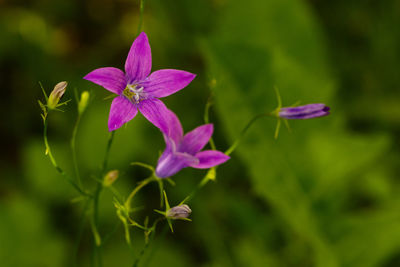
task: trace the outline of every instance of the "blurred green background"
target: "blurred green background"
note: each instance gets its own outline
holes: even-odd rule
[[[321,119],[291,122],[292,134],[282,127],[278,141],[273,139],[276,121],[270,118],[261,119],[250,131],[229,162],[219,167],[216,182],[208,184],[191,203],[193,222],[176,222],[174,235],[159,228],[156,238],[144,255],[140,266],[361,266],[400,266],[400,152],[399,148],[400,120],[400,2],[395,0],[378,1],[266,0],[146,0],[143,29],[148,34],[153,54],[153,70],[164,68],[183,69],[197,74],[196,79],[184,90],[165,99],[165,103],[179,115],[186,132],[203,123],[204,106],[212,90],[215,104],[211,111],[217,146],[222,151],[232,143],[248,120],[257,113],[270,111],[276,107],[274,85],[280,89],[284,104],[323,102],[332,107],[332,115]],[[74,99],[72,88],[91,91],[91,103],[83,117],[77,140],[79,164],[88,186],[93,185],[90,174],[98,172],[103,157],[108,136],[107,123],[110,100],[104,100],[109,92],[81,78],[92,70],[106,66],[123,67],[127,53],[136,35],[139,19],[139,1],[117,0],[0,0],[0,85],[1,91],[0,240],[0,266],[72,266],[82,210],[82,203],[71,203],[76,194],[58,174],[44,154],[41,117],[37,100],[43,98],[38,82],[42,82],[48,93],[58,81],[67,80],[70,86],[63,99]],[[108,168],[121,170],[122,174],[114,185],[125,195],[149,173],[145,170],[127,165],[134,160],[154,165],[164,145],[161,134],[140,115],[117,132]],[[105,191],[101,199],[100,230],[103,235],[116,229],[103,246],[104,266],[132,266],[135,257],[124,241],[123,230],[116,216],[111,193]],[[69,141],[76,116],[76,104],[73,100],[63,111],[50,116],[49,137],[53,152],[60,165],[72,174]],[[173,178],[177,185],[166,187],[171,204],[177,204],[194,188],[205,171],[186,169]],[[146,208],[133,215],[140,222],[159,202],[157,185],[151,185],[140,193],[134,204]],[[79,266],[90,266],[92,237],[87,220],[77,254]],[[143,232],[133,230],[133,244],[139,252],[143,245]]]

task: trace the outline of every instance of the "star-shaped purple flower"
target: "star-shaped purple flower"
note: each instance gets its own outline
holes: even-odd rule
[[[172,94],[184,88],[194,79],[196,75],[185,71],[170,69],[164,69],[156,71],[150,74],[152,63],[151,51],[147,36],[143,31],[133,43],[131,47],[125,63],[125,73],[118,68],[108,67],[96,69],[85,76],[85,79],[102,86],[109,91],[118,95],[112,102],[109,116],[108,125],[109,131],[113,131],[119,128],[125,123],[133,119],[139,110],[148,120],[163,131],[166,131],[166,123],[161,119],[163,114],[168,110],[162,101],[158,99]]]
[[[279,111],[278,116],[282,118],[289,119],[307,119],[325,116],[330,114],[329,109],[330,111],[330,108],[324,104],[320,103],[316,103],[318,104],[309,104],[301,106],[280,108]]]
[[[169,113],[165,113],[165,120],[167,123],[167,132],[163,133],[166,144],[166,148],[165,150],[159,159],[156,169],[156,175],[160,178],[164,178],[169,177],[175,174],[185,167],[191,167],[201,169],[206,169],[226,162],[230,157],[219,151],[213,150],[209,150],[201,151],[208,142],[212,135],[213,131],[213,124],[206,124],[198,127],[185,135],[183,135],[183,130],[180,122],[176,115],[171,111],[169,109]]]

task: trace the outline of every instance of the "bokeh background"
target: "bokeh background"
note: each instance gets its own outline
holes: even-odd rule
[[[257,113],[273,110],[277,105],[273,87],[279,87],[284,104],[323,102],[332,107],[332,114],[328,117],[312,120],[291,122],[292,134],[282,127],[278,141],[273,138],[276,122],[273,118],[262,119],[252,128],[229,162],[219,167],[216,182],[208,184],[191,202],[193,222],[176,221],[174,235],[164,230],[164,223],[144,255],[139,266],[303,266],[336,267],[400,266],[400,152],[399,148],[400,120],[400,2],[395,0],[376,1],[268,0],[146,0],[143,29],[149,36],[153,57],[153,69],[174,68],[195,72],[198,76],[186,89],[165,99],[165,103],[178,114],[186,132],[203,123],[204,106],[211,93],[215,97],[210,117],[215,126],[215,140],[219,149],[224,150],[232,143],[248,120]],[[91,91],[90,105],[83,117],[77,140],[79,165],[88,187],[94,186],[90,175],[99,171],[108,136],[107,123],[110,100],[106,90],[82,79],[85,74],[98,67],[111,66],[122,68],[128,51],[136,35],[139,21],[139,1],[117,0],[0,0],[0,81],[1,95],[0,236],[0,265],[5,267],[22,266],[74,266],[75,254],[80,266],[90,266],[92,241],[89,224],[86,220],[82,240],[76,253],[76,245],[83,203],[70,201],[77,195],[51,165],[44,153],[41,117],[37,100],[43,98],[38,82],[49,92],[58,81],[66,80],[70,84],[64,99],[74,99],[72,88]],[[148,171],[128,164],[134,160],[154,165],[164,145],[161,134],[140,115],[116,133],[109,166],[123,173],[114,185],[126,196],[136,183],[148,175]],[[116,216],[111,193],[105,191],[101,199],[100,230],[102,234],[112,233],[103,246],[104,266],[133,266],[134,254],[124,242],[123,229]],[[49,137],[53,152],[62,167],[72,174],[69,140],[76,115],[76,104],[73,100],[63,111],[50,116]],[[173,178],[177,185],[166,187],[171,204],[178,204],[202,178],[204,171],[185,169]],[[144,208],[133,215],[140,222],[159,202],[158,187],[152,184],[138,195],[134,205]],[[143,247],[143,233],[134,229],[132,239],[137,252]]]

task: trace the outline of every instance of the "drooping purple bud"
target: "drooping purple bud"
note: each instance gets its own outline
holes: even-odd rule
[[[176,206],[168,210],[167,209],[166,216],[167,218],[174,219],[181,219],[188,218],[192,211],[188,205],[184,204],[178,206]]]
[[[324,104],[320,103],[316,104],[309,104],[301,106],[293,107],[285,107],[280,109],[278,115],[280,117],[286,119],[308,119],[325,116],[330,114],[329,109],[330,111],[330,108]]]

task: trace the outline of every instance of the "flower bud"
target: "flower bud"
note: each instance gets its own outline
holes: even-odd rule
[[[82,114],[85,110],[88,104],[89,96],[89,92],[87,91],[85,91],[81,93],[81,97],[79,102],[78,105],[78,110],[79,114]]]
[[[104,176],[103,185],[106,187],[108,187],[112,185],[118,177],[119,175],[119,171],[117,170],[111,170]]]
[[[64,93],[68,84],[66,81],[62,81],[64,82],[60,82],[55,86],[48,99],[47,105],[49,109],[55,109]]]
[[[192,211],[187,204],[182,204],[182,205],[176,206],[168,210],[167,209],[166,216],[167,218],[174,219],[179,219],[188,218]]]
[[[329,109],[330,111],[330,108],[324,104],[310,104],[301,106],[293,107],[288,107],[280,108],[278,112],[278,116],[285,119],[307,119],[319,117],[328,115],[330,114]]]

